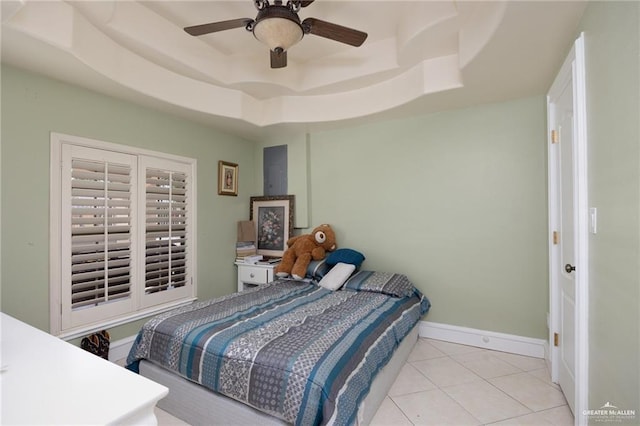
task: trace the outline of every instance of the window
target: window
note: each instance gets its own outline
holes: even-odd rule
[[[195,261],[195,160],[82,138],[51,133],[51,333],[68,339],[99,329],[117,325],[195,300],[196,288],[193,274]]]

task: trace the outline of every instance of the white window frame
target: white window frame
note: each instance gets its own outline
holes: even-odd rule
[[[52,132],[50,136],[50,328],[51,334],[66,339],[72,339],[99,330],[123,324],[192,302],[197,296],[196,267],[197,252],[196,229],[197,196],[196,171],[197,163],[195,159],[158,152],[81,137]],[[62,255],[69,252],[68,239],[63,238],[63,222],[70,212],[63,212],[63,197],[69,197],[70,193],[63,190],[63,158],[69,154],[66,150],[73,149],[79,152],[86,148],[103,151],[105,158],[132,158],[132,200],[134,213],[131,219],[132,259],[132,281],[131,296],[124,305],[114,310],[114,315],[106,319],[94,319],[91,310],[101,311],[100,307],[92,308],[80,313],[76,312],[73,322],[69,321],[73,314],[70,304],[70,284],[64,285],[70,279],[63,277],[65,269],[62,262],[68,261],[68,257]],[[145,226],[146,168],[163,169],[187,174],[188,221],[187,226],[187,274],[186,285],[168,292],[145,294]]]

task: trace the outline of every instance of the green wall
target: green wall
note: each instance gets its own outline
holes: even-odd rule
[[[636,410],[635,424],[640,420],[640,268],[640,47],[640,4],[636,2],[590,2],[579,29],[585,33],[587,95],[589,204],[598,208],[598,233],[590,236],[589,245],[590,258],[589,319],[589,388],[589,409],[597,409],[609,401],[621,409]]]
[[[405,272],[430,298],[434,306],[425,320],[545,339],[548,307],[546,193],[545,102],[543,96],[289,138],[302,148],[296,163],[304,162],[309,228],[326,221],[336,228],[339,245],[359,249],[366,254],[365,268]],[[248,196],[261,193],[261,151],[263,147],[200,125],[3,65],[1,117],[1,305],[2,311],[47,331],[49,318],[48,285],[49,132],[55,131],[197,158],[198,162],[198,297],[206,298],[232,292],[235,287],[234,251],[235,221],[247,218]],[[640,5],[636,2],[590,2],[579,29],[586,33],[590,205],[598,208],[598,234],[590,236],[590,378],[589,408],[596,409],[608,401],[623,409],[640,409],[640,65]],[[233,161],[240,164],[239,197],[216,196],[217,160]],[[140,321],[111,330],[115,340],[136,333]]]
[[[2,66],[1,128],[2,264],[2,311],[43,330],[49,330],[49,166],[50,132],[58,132],[190,157],[197,159],[197,241],[198,245],[197,274],[198,296],[203,299],[230,293],[236,287],[235,255],[236,221],[248,218],[249,199],[255,185],[254,167],[255,143],[222,133],[211,128],[10,67]],[[217,196],[217,160],[239,163],[239,197]],[[141,326],[142,320],[111,330],[112,340],[134,335]]]
[[[310,227],[329,222],[336,229],[339,246],[361,250],[366,256],[364,268],[405,273],[432,301],[432,309],[425,319],[429,321],[544,339],[547,335],[548,292],[545,100],[541,96],[520,100],[314,134],[310,135]]]
[[[340,245],[359,249],[367,255],[365,267],[404,272],[432,299],[433,307],[426,320],[538,338],[546,338],[547,289],[545,111],[542,96],[500,104],[490,105],[308,135],[294,140],[302,149],[292,150],[295,164],[309,164],[304,174],[308,212],[308,227],[328,221],[336,228]],[[261,193],[261,146],[197,124],[7,66],[2,71],[2,310],[46,331],[49,322],[48,275],[49,132],[55,131],[197,158],[198,162],[198,282],[200,299],[225,294],[234,290],[233,246],[236,220],[246,219],[249,196]],[[240,164],[240,197],[216,196],[217,160],[233,161]],[[141,321],[111,331],[114,339],[135,334]]]

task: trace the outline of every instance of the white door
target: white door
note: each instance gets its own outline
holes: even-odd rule
[[[559,245],[557,267],[559,314],[558,337],[554,337],[554,345],[557,341],[559,363],[558,380],[570,407],[574,412],[575,386],[575,290],[576,281],[575,279],[574,208],[573,125],[573,99],[572,84],[566,84],[556,100],[554,110],[556,128],[554,138],[557,145],[558,159],[557,163],[559,179],[556,183],[558,192],[559,214],[559,219],[556,226],[556,244]]]
[[[587,323],[588,270],[587,241],[588,233],[586,191],[586,127],[584,97],[583,40],[581,36],[567,59],[548,94],[549,156],[549,220],[551,229],[550,254],[550,318],[551,370],[552,380],[559,384],[576,419],[576,424],[582,424],[582,412],[586,409],[587,383]]]

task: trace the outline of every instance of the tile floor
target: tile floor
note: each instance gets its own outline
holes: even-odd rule
[[[544,360],[433,340],[420,338],[373,420],[370,426],[437,425],[481,425],[485,424],[506,425],[574,425],[574,419],[558,386],[552,383]],[[157,408],[159,426],[176,426],[186,424]]]

